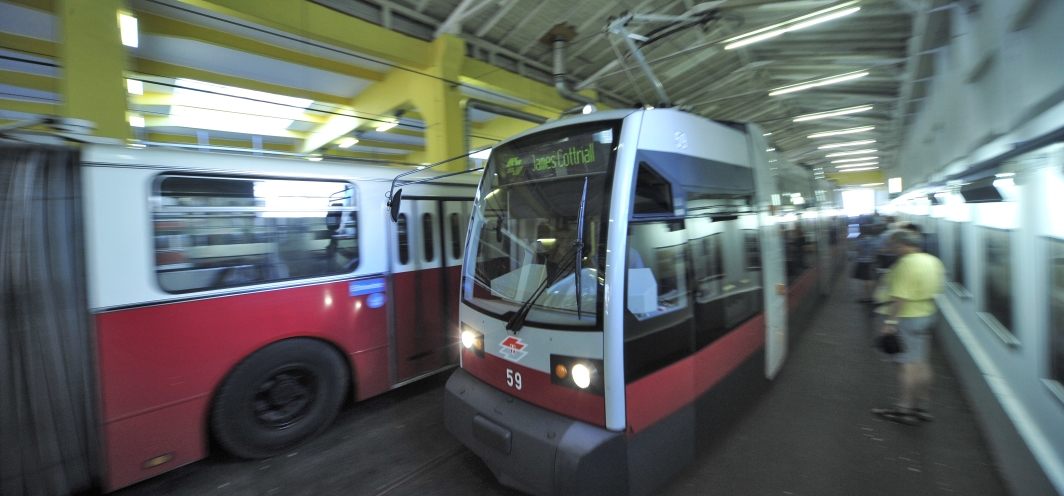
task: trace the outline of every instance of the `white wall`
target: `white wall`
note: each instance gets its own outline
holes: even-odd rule
[[[953,40],[950,45],[935,54],[935,71],[928,94],[913,123],[905,132],[899,157],[899,171],[907,188],[940,179],[946,175],[962,171],[972,164],[1012,149],[1015,143],[1026,141],[1064,125],[1064,22],[1064,1],[1042,0],[1027,24],[1016,26],[1017,16],[1026,4],[1036,0],[983,0],[978,12],[970,14],[962,8],[949,8]]]
[[[996,401],[992,410],[984,404],[974,404],[1009,486],[1022,493],[1032,490],[1022,479],[1025,468],[1017,466],[1015,460],[1002,460],[1024,447],[1059,494],[1064,492],[1064,405],[1044,386],[1049,349],[1044,273],[1046,259],[1041,247],[1046,237],[1061,239],[1064,233],[1045,227],[1064,222],[1064,211],[1052,208],[1054,197],[1064,197],[1059,144],[1022,157],[1008,167],[1020,173],[1023,185],[1019,201],[984,205],[966,204],[956,196],[941,207],[909,206],[908,212],[966,223],[965,264],[972,297],[949,291],[941,302],[958,346],[975,367],[961,374],[969,391],[974,380]],[[1064,2],[1053,0],[982,0],[976,14],[961,8],[950,8],[952,43],[935,54],[935,73],[927,96],[912,126],[906,130],[899,156],[899,171],[907,190],[940,180],[1013,150],[1016,146],[1064,127],[1064,9]],[[984,271],[981,235],[984,226],[1009,228],[1013,238],[1013,280],[1018,346],[1009,346],[993,334],[976,315],[982,309]],[[1017,23],[1017,12],[1034,3],[1038,5],[1027,23]],[[939,236],[944,249],[953,245],[952,233]],[[953,253],[942,253],[947,262]],[[996,225],[1007,219],[1008,226]]]

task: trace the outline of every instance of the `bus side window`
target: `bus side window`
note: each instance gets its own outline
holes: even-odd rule
[[[451,213],[450,218],[451,240],[452,258],[457,259],[461,258],[462,244],[460,240],[462,234],[461,233],[459,222],[459,217],[457,213]]]
[[[433,229],[432,216],[429,212],[422,215],[422,229],[424,249],[424,258],[426,262],[431,262],[434,258],[434,248]]]
[[[357,218],[357,192],[353,184],[337,181],[235,177],[205,177],[176,174],[163,174],[157,178],[152,199],[156,274],[160,289],[170,293],[184,293],[354,272],[359,262]]]
[[[397,224],[398,249],[399,261],[403,266],[409,262],[409,241],[407,223],[407,215],[402,213],[398,215]]]

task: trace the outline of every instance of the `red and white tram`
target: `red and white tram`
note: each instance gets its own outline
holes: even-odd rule
[[[327,427],[346,398],[364,399],[455,364],[458,360],[457,301],[452,288],[458,287],[466,227],[477,178],[469,175],[409,187],[399,223],[386,222],[385,194],[397,168],[346,163],[169,150],[91,146],[83,154],[86,247],[90,305],[97,333],[107,489],[115,489],[206,456],[210,435],[229,451],[246,458],[275,455]],[[396,311],[397,300],[413,311]]]
[[[828,196],[826,191],[787,192],[758,126],[715,122],[674,109],[606,111],[550,123],[509,139],[493,149],[474,204],[463,270],[459,317],[462,333],[461,367],[448,380],[445,399],[445,426],[484,461],[502,483],[533,494],[649,494],[690,462],[709,428],[732,414],[743,397],[776,375],[786,358],[789,315],[816,293],[821,253],[839,253],[829,233],[839,233],[827,211],[803,214],[788,208]],[[819,187],[807,179],[804,189]]]

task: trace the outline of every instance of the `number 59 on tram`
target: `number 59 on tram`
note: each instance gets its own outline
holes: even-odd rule
[[[534,494],[648,494],[694,459],[700,434],[732,408],[733,393],[772,379],[784,361],[787,340],[784,256],[771,204],[776,182],[767,162],[763,132],[754,125],[716,122],[673,109],[605,111],[550,123],[511,138],[493,148],[475,200],[464,258],[459,316],[462,343],[461,366],[448,381],[445,394],[445,427],[481,458],[503,484]]]

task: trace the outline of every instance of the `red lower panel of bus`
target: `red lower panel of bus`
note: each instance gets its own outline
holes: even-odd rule
[[[793,314],[798,307],[807,296],[811,289],[816,287],[818,279],[818,270],[815,268],[810,268],[805,271],[788,289],[787,297],[788,313]]]
[[[598,426],[605,427],[605,403],[603,397],[552,383],[549,374],[485,353],[483,358],[463,348],[462,353],[462,368],[495,388],[528,402],[549,410]],[[516,374],[520,374],[520,389],[517,388]]]
[[[294,337],[314,337],[332,343],[348,355],[354,372],[356,398],[361,399],[387,391],[391,386],[388,363],[387,306],[371,309],[366,300],[369,295],[349,296],[349,280],[316,285],[151,306],[103,313],[96,316],[108,481],[108,489],[115,489],[206,456],[206,421],[210,395],[238,362],[271,342]],[[153,468],[141,468],[147,460],[162,456],[172,459]]]
[[[629,436],[636,434],[690,403],[706,392],[756,351],[762,348],[765,342],[765,323],[763,313],[749,320],[734,330],[693,355],[645,377],[626,386],[626,412]]]

